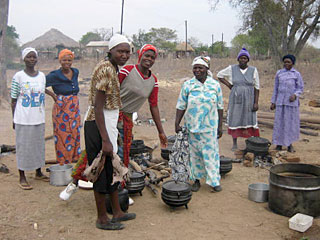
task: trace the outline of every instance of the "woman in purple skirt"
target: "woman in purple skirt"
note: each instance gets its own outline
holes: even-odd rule
[[[283,58],[284,68],[280,70],[276,73],[275,80],[274,89],[271,101],[271,105],[270,109],[272,110],[276,109],[275,114],[274,126],[273,131],[273,138],[272,142],[276,145],[276,150],[282,150],[282,146],[287,146],[288,152],[294,152],[294,149],[292,145],[293,142],[299,140],[300,129],[299,102],[299,96],[303,93],[304,84],[301,75],[298,71],[293,68],[296,60],[295,56],[291,55],[285,55]]]

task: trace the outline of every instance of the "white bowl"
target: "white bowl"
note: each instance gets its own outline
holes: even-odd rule
[[[311,216],[299,213],[293,216],[293,217],[289,219],[289,228],[300,232],[304,232],[309,228],[312,226],[313,221],[313,217]]]

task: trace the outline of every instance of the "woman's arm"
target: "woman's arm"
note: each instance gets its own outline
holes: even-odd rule
[[[221,138],[223,133],[222,129],[223,117],[223,109],[218,109],[218,134],[217,132],[218,139]]]
[[[97,90],[95,101],[94,109],[95,111],[95,120],[101,136],[102,140],[102,148],[103,154],[112,158],[113,156],[113,147],[108,135],[105,124],[105,120],[103,110],[105,102],[106,96],[105,92],[103,91]]]
[[[156,125],[158,132],[160,140],[161,146],[162,148],[166,148],[167,146],[167,138],[163,129],[162,123],[161,122],[159,110],[158,106],[151,106],[150,104],[150,111],[153,119]]]
[[[252,111],[254,111],[254,112],[258,110],[259,106],[258,104],[259,98],[259,90],[255,88],[254,89],[254,102]]]
[[[231,90],[231,88],[234,86],[228,82],[225,78],[219,78],[218,76],[219,81],[225,85]]]
[[[175,132],[177,133],[183,129],[180,126],[181,121],[185,113],[185,110],[176,109],[176,113],[175,126]]]
[[[47,89],[45,89],[45,93],[50,96],[51,96],[55,103],[57,101],[57,97],[56,94],[53,94],[55,93]]]
[[[298,71],[297,76],[295,83],[295,89],[294,94],[290,96],[290,102],[292,102],[296,100],[302,93],[304,89],[304,83],[300,73]]]
[[[279,73],[278,71],[275,77],[275,80],[273,94],[272,96],[270,109],[273,110],[276,108],[276,104],[275,104],[277,100],[278,91],[279,83],[279,79],[278,75]]]
[[[12,116],[14,119],[14,114],[17,102],[17,99],[13,98],[11,98],[11,102]],[[13,121],[13,129],[15,129],[15,125]]]

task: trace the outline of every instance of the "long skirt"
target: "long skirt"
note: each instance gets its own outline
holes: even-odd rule
[[[251,127],[249,128],[244,128],[232,129],[228,128],[228,134],[232,136],[232,138],[236,138],[240,137],[244,138],[248,138],[252,136],[259,137],[260,135],[259,130],[260,129]]]
[[[61,165],[77,161],[81,153],[80,142],[80,116],[79,101],[77,96],[69,95],[71,96],[65,96],[59,95],[57,100],[53,107],[52,115],[56,154],[57,160]]]
[[[300,122],[299,107],[295,107],[282,105],[277,105],[276,108],[274,124],[273,133],[273,139],[272,141],[274,145],[288,146],[294,142],[299,140],[300,132]]]
[[[25,125],[15,124],[16,140],[16,151],[17,167],[19,170],[28,171],[37,169],[45,166],[45,123],[37,125]]]
[[[193,180],[204,178],[206,179],[206,184],[207,184],[213,187],[220,185],[220,178],[221,180],[220,171],[220,166],[219,147],[218,140],[216,134],[212,132],[206,133],[193,133],[189,132],[189,140],[190,162],[190,179]]]

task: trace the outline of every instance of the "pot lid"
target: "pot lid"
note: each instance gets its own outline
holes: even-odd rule
[[[270,141],[268,139],[260,137],[251,137],[247,139],[246,142],[248,142],[256,144],[270,144]]]
[[[141,172],[132,172],[130,178],[133,179],[140,178],[144,178],[145,176],[145,174]]]
[[[175,182],[174,180],[170,180],[163,183],[162,188],[168,191],[180,192],[191,191],[191,187],[190,184],[183,182]]]

